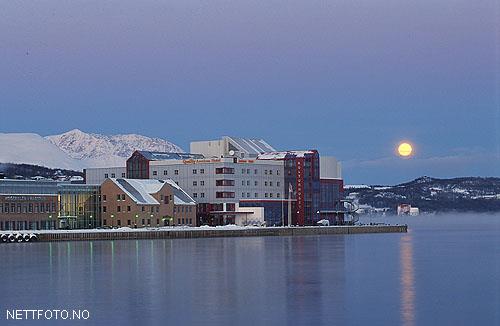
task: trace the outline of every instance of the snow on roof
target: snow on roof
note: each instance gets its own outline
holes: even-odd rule
[[[111,179],[115,184],[138,204],[149,205],[153,205],[160,203],[151,195],[160,191],[164,184],[164,182],[160,180],[146,179]]]
[[[204,157],[203,155],[199,154],[183,153],[163,152],[143,151],[139,151],[140,154],[144,156],[147,160],[153,161],[172,160],[198,159],[203,159]]]
[[[172,186],[173,193],[174,197],[174,204],[177,205],[196,205],[196,203],[192,197],[191,197],[171,179],[168,179],[164,181],[166,182]]]
[[[275,149],[262,139],[250,139],[226,136],[230,143],[241,151],[250,154],[258,155],[265,152],[275,151]]]
[[[314,154],[314,152],[309,150],[305,150],[307,151],[280,151],[268,152],[258,155],[257,159],[266,160],[278,160],[283,159],[287,156],[293,156],[301,158],[308,154]]]

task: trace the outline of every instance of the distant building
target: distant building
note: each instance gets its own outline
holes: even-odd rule
[[[400,204],[397,209],[397,213],[399,216],[404,215],[414,216],[418,216],[420,212],[419,209],[420,208],[413,207],[409,204]]]
[[[196,204],[193,199],[171,180],[137,179],[106,179],[101,186],[102,209],[101,207],[103,226],[123,227],[124,226],[133,227],[185,225],[196,226]]]

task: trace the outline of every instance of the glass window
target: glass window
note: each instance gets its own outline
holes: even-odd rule
[[[202,198],[206,197],[205,196],[205,193],[201,193],[200,196]]]
[[[205,182],[204,181],[200,181],[200,186],[204,186]]]
[[[174,170],[174,174],[177,175],[179,175],[179,170]]]
[[[197,181],[193,181],[193,186],[197,186]]]
[[[117,177],[116,176],[115,173],[112,173],[111,176],[113,178]]]
[[[158,174],[158,172],[157,171],[153,171],[153,176],[157,176]]]
[[[197,198],[197,193],[193,193],[193,198]]]
[[[126,176],[126,173],[122,173],[121,176],[123,178],[127,177]]]
[[[204,174],[205,170],[204,169],[200,169],[200,174]]]
[[[105,178],[109,178],[109,176],[106,172],[104,175]]]
[[[256,198],[258,198],[258,193],[255,193],[254,196]]]
[[[192,172],[193,174],[197,174],[197,170],[195,169],[193,169]]]

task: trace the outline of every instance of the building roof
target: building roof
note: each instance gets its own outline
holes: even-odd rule
[[[246,153],[250,155],[258,155],[265,152],[275,151],[275,149],[265,141],[262,139],[250,139],[226,136],[225,138],[228,140],[229,144],[233,146],[238,150],[242,152]]]
[[[174,204],[179,205],[195,205],[196,203],[192,198],[173,181],[170,179],[165,180],[147,179],[109,179],[113,182],[136,203],[142,205],[156,205],[160,203],[151,195],[159,192],[166,183],[170,185],[172,189],[174,198]]]
[[[142,151],[137,151],[148,160],[152,161],[173,160],[197,159],[202,159],[205,157],[204,156],[200,154],[182,153],[164,152]]]
[[[258,155],[257,159],[266,160],[280,160],[284,159],[288,156],[297,157],[301,158],[309,154],[314,154],[314,151],[310,150],[305,150],[307,151],[278,151],[268,152]]]
[[[172,180],[168,179],[164,181],[168,183],[172,186],[172,187],[174,198],[174,204],[177,205],[196,205],[196,203],[192,197],[190,196]]]

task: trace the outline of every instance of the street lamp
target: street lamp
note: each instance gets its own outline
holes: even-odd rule
[[[114,227],[114,214],[112,214],[111,213],[112,223],[111,227]]]

